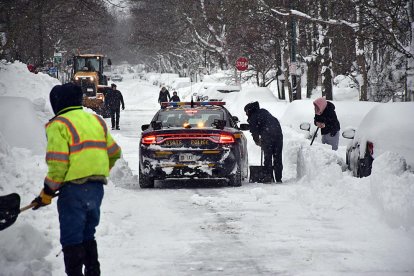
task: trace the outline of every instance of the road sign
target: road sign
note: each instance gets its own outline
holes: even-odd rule
[[[58,53],[54,53],[54,64],[57,65],[62,63],[62,53],[60,52],[56,52]]]
[[[248,59],[244,57],[239,57],[236,61],[236,66],[237,70],[241,71],[245,71],[248,67]]]
[[[50,67],[49,69],[49,73],[54,74],[57,72],[57,67]]]

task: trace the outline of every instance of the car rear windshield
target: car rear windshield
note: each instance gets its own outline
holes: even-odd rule
[[[177,109],[167,110],[169,109],[159,112],[157,120],[162,122],[162,127],[185,127],[198,128],[213,127],[212,123],[217,119],[222,120],[224,119],[224,111],[221,109]]]

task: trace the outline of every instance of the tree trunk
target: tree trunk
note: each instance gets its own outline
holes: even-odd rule
[[[288,88],[289,101],[292,102],[293,100],[293,93],[291,84],[289,76],[289,65],[290,55],[288,49],[288,47],[287,44],[285,48],[284,46],[283,56],[284,68],[283,72],[286,83],[286,84]]]
[[[301,75],[297,75],[296,78],[297,83],[296,84],[296,100],[300,100],[302,99],[301,94],[302,93],[301,90],[302,90],[301,87]]]
[[[43,2],[41,1],[38,6],[38,39],[39,43],[38,47],[39,53],[38,51],[39,57],[39,63],[42,65],[44,65],[44,45],[43,26],[42,12],[43,10]]]
[[[358,73],[361,74],[362,78],[360,81],[359,86],[360,92],[360,96],[359,100],[362,101],[367,101],[368,99],[367,95],[368,79],[366,67],[365,52],[365,41],[362,28],[362,18],[361,16],[359,7],[357,5],[356,9],[357,15],[357,19],[359,26],[359,30],[357,36],[355,46],[356,44],[356,59],[358,67]]]
[[[408,57],[407,58],[406,79],[406,87],[405,100],[408,101],[414,101],[414,0],[410,0],[408,5],[409,5],[408,9],[410,25],[411,27],[410,32],[411,30],[411,37],[409,50],[412,58]]]
[[[322,24],[321,30],[323,38],[322,43],[322,47],[320,50],[320,54],[322,57],[322,68],[321,72],[322,78],[322,96],[326,97],[326,100],[333,100],[332,85],[332,57],[331,44],[331,40],[328,36],[328,27],[326,24]],[[327,3],[323,1],[321,3],[321,16],[323,20],[328,20],[329,16]]]
[[[313,59],[307,62],[307,64],[308,69],[307,70],[307,93],[306,97],[309,98],[311,98],[313,90],[317,88],[318,72],[318,66],[317,62]]]

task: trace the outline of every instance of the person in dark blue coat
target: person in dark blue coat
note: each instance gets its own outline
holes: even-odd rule
[[[273,182],[273,172],[277,183],[282,183],[282,173],[283,167],[282,160],[283,138],[283,133],[279,121],[265,109],[261,109],[257,101],[246,105],[244,109],[248,118],[248,122],[250,126],[250,131],[254,141],[263,150],[264,158],[264,165],[267,177],[262,181],[265,183],[269,183]]]

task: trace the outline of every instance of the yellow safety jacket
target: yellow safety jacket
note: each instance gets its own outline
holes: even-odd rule
[[[58,190],[63,183],[92,176],[98,176],[105,177],[109,176],[109,172],[121,155],[121,150],[112,137],[104,120],[99,116],[83,111],[81,106],[72,106],[62,110],[46,125],[47,145],[46,161],[48,166],[48,172],[44,182],[53,190]]]

